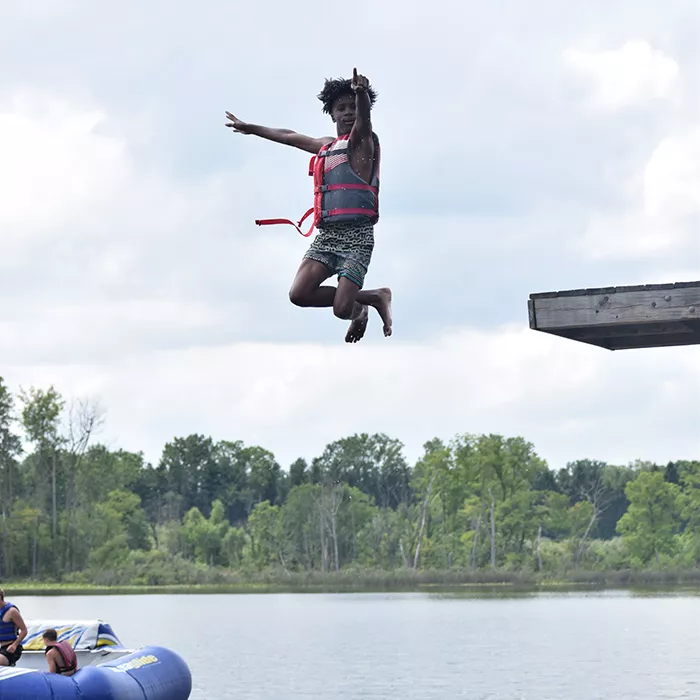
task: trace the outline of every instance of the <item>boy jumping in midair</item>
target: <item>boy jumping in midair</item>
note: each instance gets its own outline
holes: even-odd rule
[[[352,79],[327,80],[318,97],[337,128],[337,137],[312,138],[287,129],[276,129],[243,122],[230,112],[225,112],[229,122],[225,125],[242,134],[251,134],[316,154],[315,222],[318,233],[300,264],[289,294],[292,303],[301,307],[332,307],[336,317],[352,321],[344,340],[351,343],[360,341],[366,332],[369,305],[375,308],[382,319],[384,335],[388,337],[392,334],[391,291],[387,288],[362,290],[374,247],[374,225],[378,219],[378,200],[380,155],[379,140],[372,130],[370,111],[377,97],[366,77],[359,75],[355,68]],[[334,274],[338,275],[338,287],[320,285]]]

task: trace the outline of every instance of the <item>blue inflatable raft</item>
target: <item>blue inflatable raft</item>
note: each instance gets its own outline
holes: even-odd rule
[[[28,668],[0,668],[0,700],[187,700],[190,696],[192,684],[190,671],[182,658],[174,652],[161,647],[150,646],[101,664],[80,668],[73,676],[68,677]]]
[[[110,625],[101,620],[75,621],[47,620],[27,621],[27,635],[23,642],[23,653],[15,668],[0,667],[0,700],[187,700],[191,692],[191,674],[183,659],[171,650],[156,645],[135,650],[124,647]],[[48,673],[43,634],[47,628],[56,629],[59,640],[67,643],[74,649],[78,662],[78,670],[71,678]]]

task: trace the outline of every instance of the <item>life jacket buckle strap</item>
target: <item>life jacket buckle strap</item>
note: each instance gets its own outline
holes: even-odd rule
[[[284,219],[280,218],[272,219],[255,220],[256,225],[262,226],[265,225],[274,225],[287,224],[293,226],[302,236],[306,237],[310,236],[316,224],[316,220],[315,217],[307,233],[302,232],[301,227],[303,223],[310,215],[314,213],[314,208],[310,208],[301,218],[298,222],[294,222],[288,219]]]

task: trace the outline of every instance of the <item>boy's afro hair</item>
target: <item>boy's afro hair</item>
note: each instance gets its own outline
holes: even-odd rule
[[[334,101],[342,96],[349,95],[354,95],[351,85],[352,85],[351,79],[326,79],[323,89],[318,95],[318,99],[323,103],[323,112],[330,115]],[[370,100],[370,105],[373,106],[377,98],[377,94],[370,85],[366,90]]]

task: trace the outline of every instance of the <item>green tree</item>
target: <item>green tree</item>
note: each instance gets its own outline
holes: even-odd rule
[[[150,550],[149,527],[138,496],[130,491],[116,489],[108,493],[105,501],[97,504],[89,517],[90,525],[90,544],[89,565],[97,569],[117,567],[126,561],[131,550]]]
[[[233,524],[244,524],[252,509],[254,500],[249,477],[249,467],[245,445],[240,441],[222,441],[217,443],[215,452],[216,458],[218,485],[212,491],[216,498],[220,499],[225,507],[227,519]]]
[[[187,511],[196,507],[207,516],[214,496],[211,486],[211,476],[216,470],[213,439],[197,434],[193,434],[183,438],[176,438],[164,447],[158,469],[162,473],[169,492],[181,497],[182,512],[176,514],[178,519]]]
[[[670,463],[664,475],[665,480],[673,484],[679,483],[682,488],[678,501],[684,528],[680,542],[682,546],[682,562],[685,566],[694,567],[700,563],[700,461],[682,461],[674,463]],[[673,465],[673,470],[669,479],[670,465]]]
[[[277,462],[272,453],[260,447],[253,446],[245,448],[243,452],[243,457],[247,465],[250,487],[253,497],[253,503],[257,504],[267,501],[273,505],[281,504],[284,499],[285,491],[281,467]]]
[[[498,512],[499,504],[503,504],[515,498],[520,492],[530,490],[533,483],[546,468],[546,464],[537,455],[532,444],[520,437],[508,438],[498,435],[483,435],[479,436],[463,435],[455,439],[455,454],[464,478],[470,484],[470,492],[477,496],[481,503],[481,512],[486,514],[490,565],[492,569],[496,569],[499,559],[505,560],[505,552],[498,552]],[[523,542],[527,528],[521,528]],[[507,511],[501,508],[502,514]]]
[[[411,496],[410,485],[411,472],[403,455],[403,445],[400,441],[393,439],[382,433],[371,435],[363,433],[340,439],[326,446],[323,453],[313,462],[312,475],[316,473],[315,483],[321,481],[331,484],[343,483],[358,489],[370,497],[381,507],[397,508],[400,503],[408,502]]]
[[[672,554],[674,546],[674,534],[679,530],[679,489],[677,485],[665,481],[663,472],[641,472],[635,480],[629,483],[626,488],[626,494],[630,504],[628,510],[618,523],[618,530],[626,542],[632,555],[643,564],[647,564],[653,557],[660,566],[660,554]]]
[[[452,448],[447,446],[439,439],[433,439],[424,444],[424,456],[417,462],[413,472],[411,482],[411,488],[417,500],[419,506],[415,526],[415,535],[411,538],[413,550],[409,553],[411,566],[414,570],[418,569],[425,542],[430,542],[431,515],[434,503],[439,499],[442,512],[446,510],[446,503],[454,501],[452,489],[455,483],[453,464],[453,453]],[[446,517],[444,512],[443,525]],[[443,535],[446,530],[443,526]]]
[[[45,484],[50,484],[51,540],[51,552],[52,566],[54,577],[58,572],[58,510],[57,506],[58,450],[63,441],[59,433],[60,418],[65,402],[52,385],[48,390],[30,388],[29,392],[21,392],[21,398],[23,403],[22,422],[28,438],[37,448],[36,472],[35,485],[38,493],[46,494]],[[36,576],[39,564],[38,557],[38,540],[35,540],[35,548],[32,569],[33,576]]]
[[[76,527],[76,520],[78,513],[77,497],[76,490],[79,471],[93,435],[102,422],[102,414],[97,404],[85,401],[73,401],[70,406],[68,413],[67,435],[64,441],[64,449],[61,455],[61,462],[64,467],[65,485],[64,514],[63,518],[64,523],[63,570],[72,571],[75,565],[74,553],[76,548],[79,534]]]
[[[267,501],[263,501],[256,504],[248,520],[248,527],[251,543],[251,556],[254,564],[259,570],[279,562],[280,549],[280,508],[271,504]]]
[[[210,566],[220,566],[238,553],[236,543],[227,539],[232,528],[225,518],[225,510],[223,504],[220,500],[215,500],[212,505],[209,519],[205,518],[197,508],[192,508],[185,516],[183,522],[183,534],[188,546],[188,554],[197,561]]]
[[[293,462],[289,469],[289,481],[290,489],[309,482],[310,476],[307,463],[304,459],[300,458]]]
[[[0,377],[0,580],[13,572],[10,563],[12,555],[8,548],[7,520],[12,516],[12,510],[15,497],[14,490],[14,485],[17,479],[18,458],[22,451],[21,442],[18,436],[13,432],[14,418],[14,403],[12,395],[6,386],[2,377]]]
[[[396,510],[389,508],[375,508],[370,506],[371,510],[367,512],[366,522],[357,535],[353,559],[366,568],[379,568],[387,570],[391,570],[403,567],[409,569],[410,563],[408,556],[409,549],[404,543],[407,539],[410,541],[412,526],[400,508]]]
[[[280,513],[280,532],[285,560],[290,568],[306,570],[313,570],[321,567],[322,549],[321,527],[319,517],[316,511],[318,495],[322,487],[317,484],[305,483],[292,488]]]

